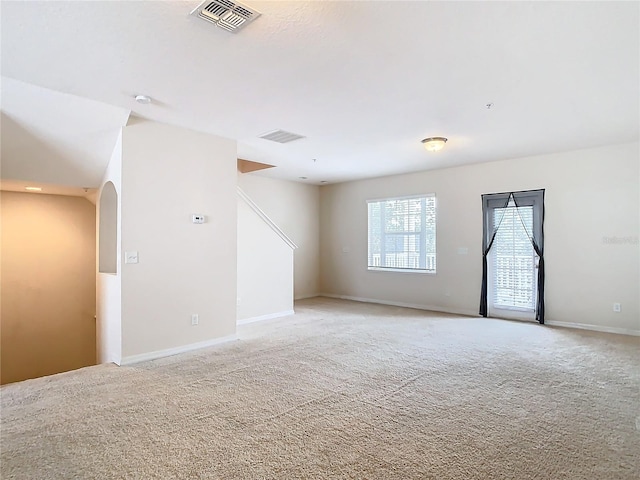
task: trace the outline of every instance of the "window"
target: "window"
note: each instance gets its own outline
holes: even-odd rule
[[[507,208],[493,208],[493,225],[500,225],[495,237],[491,261],[491,270],[493,274],[492,289],[492,303],[494,308],[501,309],[521,309],[535,311],[536,277],[536,261],[537,257],[527,232],[533,232],[533,206],[522,206],[517,209],[512,201]]]
[[[419,196],[368,201],[368,268],[374,270],[417,271],[436,273],[436,216],[435,195],[430,194]]]

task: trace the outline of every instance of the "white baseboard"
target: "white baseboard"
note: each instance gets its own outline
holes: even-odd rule
[[[578,323],[557,321],[549,320],[545,320],[545,325],[561,327],[587,330],[608,333],[636,336],[640,336],[640,330],[636,330],[616,327],[612,327],[588,324],[584,324]]]
[[[291,315],[295,314],[294,310],[286,310],[288,311],[276,312],[277,313],[263,315],[240,320],[237,321],[237,325],[242,325],[261,321],[273,319]]]
[[[119,365],[123,366],[170,356],[195,350],[233,341],[238,339],[237,335],[233,334],[228,336],[217,338],[173,348],[124,357]]]
[[[477,312],[460,309],[452,309],[445,307],[416,304],[358,297],[323,293],[318,296],[342,299],[368,303],[371,303],[427,310],[437,312],[449,313],[475,317],[479,316]],[[594,325],[550,320],[545,320],[545,325],[586,330],[608,333],[636,336],[640,336],[640,330],[627,329],[623,328]]]
[[[452,308],[422,304],[418,304],[368,298],[343,295],[339,295],[322,293],[318,296],[356,301],[361,302],[379,304],[393,306],[403,307],[436,312],[453,314],[476,317],[478,316],[478,312],[469,310]]]

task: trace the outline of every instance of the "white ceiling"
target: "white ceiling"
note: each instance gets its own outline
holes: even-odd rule
[[[2,78],[1,120],[2,136],[2,179],[36,180],[41,183],[79,187],[93,187],[99,184],[118,137],[119,128],[125,125],[129,116],[129,110],[73,95],[63,93],[7,78]]]
[[[118,130],[126,113],[237,139],[239,157],[278,166],[260,173],[294,180],[303,175],[312,183],[340,181],[632,141],[639,139],[640,41],[639,2],[404,2],[314,1],[268,2],[245,0],[263,16],[234,35],[188,14],[199,1],[169,2],[1,2],[3,178],[49,171],[49,180],[74,186],[95,186],[111,153],[98,134],[93,148],[89,131]],[[279,128],[305,135],[305,139],[283,145],[256,138],[260,134]],[[443,152],[427,153],[419,141],[431,135],[450,138]],[[50,171],[54,162],[77,166],[81,173]],[[152,105],[137,105],[132,97],[141,92],[154,98]],[[38,126],[44,116],[58,127],[50,130]],[[76,185],[79,178],[94,183]]]

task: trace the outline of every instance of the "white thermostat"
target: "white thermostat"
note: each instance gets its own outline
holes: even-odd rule
[[[192,216],[192,223],[197,224],[201,224],[205,223],[205,217],[204,215],[194,214]]]

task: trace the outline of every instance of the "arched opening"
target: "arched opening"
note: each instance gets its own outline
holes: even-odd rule
[[[104,273],[117,274],[117,212],[118,201],[116,189],[112,182],[107,182],[103,187],[100,197],[99,208],[99,272]]]

